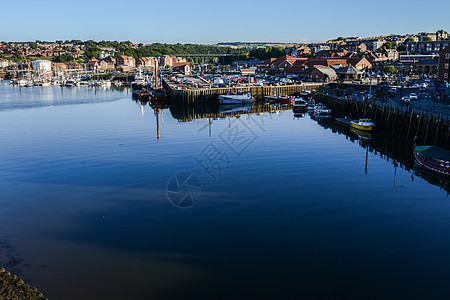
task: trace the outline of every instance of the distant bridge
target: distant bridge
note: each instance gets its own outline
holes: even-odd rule
[[[228,57],[235,56],[238,54],[175,54],[172,56],[189,57]]]

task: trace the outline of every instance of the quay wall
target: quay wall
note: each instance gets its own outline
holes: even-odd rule
[[[188,103],[199,103],[211,101],[213,99],[218,99],[218,95],[230,93],[241,93],[250,92],[257,99],[262,99],[266,96],[275,95],[292,95],[305,92],[310,92],[315,90],[323,84],[295,85],[273,86],[252,86],[217,88],[189,89],[175,89],[164,80],[163,81],[163,86],[168,92],[171,98],[182,99]]]
[[[327,95],[326,93],[316,92],[314,98],[318,101],[323,103],[332,109],[334,114],[341,116],[346,116],[355,119],[366,117],[372,119],[376,125],[375,130],[383,132],[410,142],[414,142],[415,137],[417,137],[416,143],[422,145],[434,144],[445,149],[450,149],[449,141],[450,129],[450,121],[441,114],[435,114],[412,110],[410,111],[405,107],[394,107],[384,103],[376,103],[372,101],[356,101],[345,98],[332,95]]]

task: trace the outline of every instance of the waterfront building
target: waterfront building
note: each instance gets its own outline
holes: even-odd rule
[[[439,63],[438,80],[442,82],[449,82],[450,72],[450,46],[448,46],[442,50],[439,57]]]
[[[173,65],[173,71],[176,72],[180,72],[184,74],[185,75],[190,75],[190,74],[192,70],[192,64],[189,62],[175,62]]]
[[[0,68],[5,68],[11,65],[12,63],[12,62],[4,58],[0,58]]]
[[[315,67],[311,69],[307,69],[310,71],[307,73],[307,77],[313,80],[313,81],[330,82],[338,80],[338,76],[335,69],[331,67]]]
[[[117,58],[117,65],[122,66],[122,65],[131,67],[135,67],[135,59],[129,56],[121,55]]]
[[[33,70],[43,74],[50,74],[51,76],[52,68],[52,62],[47,60],[35,60],[31,62],[31,63]]]

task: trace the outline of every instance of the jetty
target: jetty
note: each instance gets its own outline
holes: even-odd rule
[[[240,86],[216,88],[212,87],[208,88],[203,88],[179,89],[166,78],[163,78],[162,82],[163,86],[171,97],[177,99],[182,99],[188,103],[196,103],[207,102],[213,99],[218,99],[218,95],[232,93],[246,93],[250,92],[255,99],[262,99],[266,96],[277,95],[294,95],[306,92],[311,92],[318,89],[323,83],[295,84],[290,84],[275,86]]]

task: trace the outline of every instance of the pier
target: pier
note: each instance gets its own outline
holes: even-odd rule
[[[381,102],[378,103],[370,100],[362,101],[353,100],[346,97],[342,97],[328,94],[323,92],[315,92],[315,100],[322,102],[333,110],[334,113],[338,115],[356,119],[363,118],[371,118],[376,125],[375,130],[380,130],[386,133],[413,143],[417,136],[416,143],[426,145],[433,144],[446,149],[450,148],[449,142],[450,130],[450,121],[443,113],[437,112],[433,113],[431,112],[419,111],[412,109],[410,112],[406,107],[394,106],[390,104]]]
[[[188,103],[198,103],[207,102],[213,99],[217,99],[218,95],[232,93],[244,93],[249,92],[257,99],[262,99],[266,96],[277,95],[293,95],[316,90],[322,85],[321,83],[301,84],[296,84],[276,86],[241,86],[218,88],[181,89],[176,89],[165,77],[162,82],[164,87],[172,98],[181,99]]]

